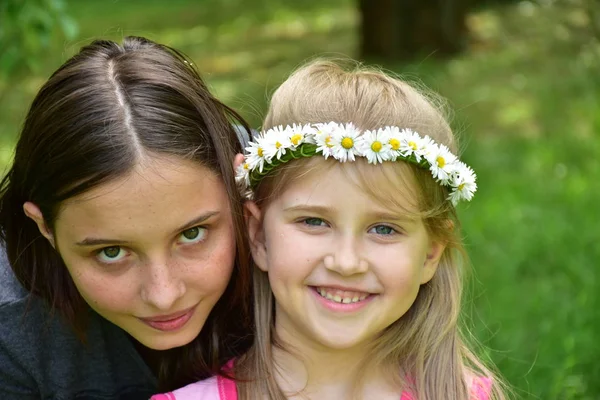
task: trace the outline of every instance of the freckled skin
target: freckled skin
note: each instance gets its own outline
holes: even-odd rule
[[[127,332],[146,347],[160,350],[182,346],[193,340],[201,330],[209,313],[224,291],[230,278],[235,258],[235,243],[233,225],[226,191],[219,177],[206,168],[189,161],[168,157],[154,157],[145,160],[128,174],[65,202],[56,220],[54,232],[56,245],[80,293],[92,309]],[[139,320],[176,313],[195,306],[191,319],[179,330],[168,332],[157,330]],[[76,244],[90,238],[110,239],[106,244],[83,246]],[[196,218],[209,213],[209,217],[202,222],[189,226]],[[106,255],[119,254],[114,260]],[[113,247],[111,251],[101,252],[108,247]],[[201,229],[188,231],[198,225]]]

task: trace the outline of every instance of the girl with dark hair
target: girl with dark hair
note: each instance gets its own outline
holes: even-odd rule
[[[233,158],[242,151],[231,123],[237,121],[247,128],[238,115],[213,97],[191,64],[177,51],[142,38],[128,37],[120,44],[98,40],[83,48],[52,75],[34,99],[22,129],[11,168],[0,184],[0,236],[6,254],[0,260],[0,391],[2,399],[145,399],[160,389],[171,389],[217,372],[222,362],[241,352],[248,339],[249,255],[240,196],[235,186]]]

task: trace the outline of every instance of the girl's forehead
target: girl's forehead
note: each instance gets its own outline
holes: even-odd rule
[[[366,202],[372,203],[383,209],[396,212],[400,214],[414,214],[419,212],[419,189],[411,168],[404,163],[386,163],[375,165],[369,164],[364,160],[342,163],[335,160],[327,160],[316,157],[294,172],[294,176],[289,177],[290,181],[285,183],[281,196],[286,201],[298,200],[302,199],[311,203],[316,202],[325,197],[331,200],[337,197],[339,201],[344,201],[345,196],[351,196],[359,199],[366,204]]]
[[[108,179],[103,183],[63,202],[62,207],[72,204],[89,201],[99,197],[116,197],[115,192],[119,191],[123,195],[137,195],[142,192],[160,190],[169,185],[177,187],[200,183],[206,180],[211,180],[218,184],[222,181],[220,177],[208,168],[195,161],[171,155],[158,155],[150,154],[137,162],[133,167],[123,174]]]
[[[100,185],[89,191],[64,202],[57,216],[56,226],[70,236],[97,236],[101,235],[143,237],[151,232],[170,232],[195,217],[207,213],[230,214],[225,187],[220,178],[207,168],[188,160],[178,160],[168,159],[140,165],[121,177]]]

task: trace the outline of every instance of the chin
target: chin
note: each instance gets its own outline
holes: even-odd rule
[[[346,337],[341,335],[339,336],[321,336],[316,339],[322,346],[334,350],[345,350],[359,345],[364,344],[364,340],[358,337]]]
[[[137,340],[146,347],[155,350],[160,351],[167,350],[175,348],[184,346],[192,342],[195,337],[194,336],[175,338],[155,338],[151,340],[145,341]]]
[[[184,346],[192,342],[199,334],[199,330],[196,332],[195,330],[187,329],[188,330],[173,333],[169,332],[161,332],[159,331],[152,334],[134,335],[130,333],[133,338],[146,347],[153,350],[162,351]]]

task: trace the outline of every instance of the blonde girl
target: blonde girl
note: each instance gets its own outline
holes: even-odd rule
[[[250,200],[245,204],[252,252],[255,264],[254,279],[256,328],[255,344],[243,357],[230,361],[221,375],[165,395],[168,399],[391,399],[414,400],[505,399],[500,381],[470,350],[459,329],[464,257],[455,205],[472,199],[477,187],[473,170],[457,158],[457,141],[437,105],[407,83],[383,73],[354,67],[347,69],[335,62],[315,61],[292,74],[274,93],[261,135],[247,149],[247,156],[238,171],[238,182]]]

